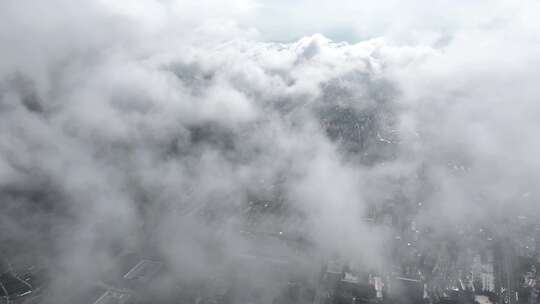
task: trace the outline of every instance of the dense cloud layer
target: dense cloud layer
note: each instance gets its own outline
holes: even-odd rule
[[[518,203],[536,212],[539,155],[536,133],[538,125],[538,26],[527,20],[528,10],[505,2],[477,16],[438,32],[429,24],[423,26],[438,37],[430,40],[413,25],[409,39],[423,38],[410,46],[391,43],[400,32],[387,27],[388,37],[356,43],[335,43],[317,33],[291,43],[262,42],[260,37],[281,35],[263,31],[269,20],[251,21],[268,4],[248,1],[203,1],[196,4],[184,1],[149,1],[113,4],[103,1],[55,1],[48,4],[6,0],[0,6],[0,42],[0,221],[2,244],[21,239],[27,253],[40,253],[63,278],[57,287],[93,280],[109,267],[118,251],[140,250],[147,247],[168,257],[175,271],[195,276],[210,272],[213,266],[255,244],[238,233],[247,227],[309,239],[322,255],[337,253],[358,263],[374,265],[382,262],[382,246],[389,232],[364,224],[369,207],[393,202],[404,208],[424,203],[429,206],[418,215],[419,223],[438,223],[451,227],[466,219],[481,222],[492,219]],[[242,211],[250,204],[261,201],[286,202],[288,212],[260,219],[254,228],[247,223]],[[432,22],[436,15],[413,7],[406,16],[430,16]],[[6,254],[20,246],[1,245]],[[478,4],[473,11],[482,11],[487,5]],[[377,25],[367,19],[366,28]]]

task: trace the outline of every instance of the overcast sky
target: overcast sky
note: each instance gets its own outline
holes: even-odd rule
[[[414,0],[410,1],[384,0],[380,1],[326,0],[305,1],[301,0],[283,1],[260,0],[251,2],[253,12],[247,16],[247,24],[256,27],[266,39],[279,40],[291,40],[317,32],[321,33],[333,39],[357,42],[364,39],[382,36],[389,36],[401,42],[421,42],[442,39],[459,31],[500,27],[508,23],[518,23],[537,28],[538,24],[534,17],[534,8],[538,8],[538,1],[517,1],[495,0],[455,1],[439,0],[427,2]]]

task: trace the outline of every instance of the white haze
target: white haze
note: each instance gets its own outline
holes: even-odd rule
[[[47,1],[5,0],[0,3],[0,239],[17,238],[27,240],[31,251],[42,251],[62,278],[51,300],[66,291],[64,287],[95,279],[112,264],[110,247],[118,243],[123,248],[136,250],[151,224],[153,245],[170,258],[174,270],[194,277],[210,272],[216,259],[207,247],[220,229],[220,259],[232,258],[239,249],[252,245],[237,233],[243,207],[254,195],[264,200],[282,197],[306,219],[285,226],[313,240],[322,255],[336,253],[368,266],[383,263],[381,246],[388,232],[368,227],[363,219],[368,205],[399,199],[408,203],[424,202],[431,206],[418,215],[418,222],[452,228],[464,221],[486,222],[518,204],[528,212],[537,212],[540,161],[539,124],[540,23],[534,20],[539,4],[534,1],[471,1],[404,2],[314,1],[231,1]],[[203,208],[214,210],[223,217],[213,228],[195,218],[192,211]],[[349,129],[330,139],[324,128],[331,124]],[[317,32],[346,39],[372,38],[361,42],[334,42]],[[273,41],[296,41],[284,44]]]

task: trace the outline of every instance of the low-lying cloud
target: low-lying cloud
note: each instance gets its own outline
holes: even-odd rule
[[[532,22],[513,22],[531,15],[519,6],[512,6],[507,16],[471,23],[471,28],[460,27],[435,43],[394,43],[395,34],[356,43],[334,42],[317,33],[290,43],[264,42],[264,27],[250,21],[249,16],[265,4],[241,0],[226,6],[218,1],[203,1],[198,5],[184,1],[154,1],[109,3],[102,1],[32,3],[10,0],[0,5],[2,47],[0,53],[0,240],[7,255],[23,245],[25,252],[47,259],[60,279],[50,299],[57,299],[66,285],[95,280],[111,266],[115,253],[149,247],[167,257],[173,270],[186,276],[200,276],[211,272],[221,260],[228,260],[257,245],[240,231],[284,234],[309,240],[323,255],[337,254],[370,267],[384,263],[383,244],[391,232],[365,222],[370,209],[393,203],[397,209],[424,204],[428,206],[416,216],[420,224],[453,227],[465,219],[481,224],[502,214],[518,202],[527,210],[537,212],[538,148],[536,141],[538,85],[538,27]],[[282,209],[251,224],[244,211],[261,202],[279,202]]]

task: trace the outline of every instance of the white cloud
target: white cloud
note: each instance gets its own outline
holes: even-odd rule
[[[43,4],[12,0],[0,3],[0,19],[10,26],[0,28],[0,39],[7,42],[0,50],[0,195],[9,205],[34,206],[34,192],[46,197],[37,204],[59,204],[60,211],[53,221],[39,207],[34,216],[54,227],[49,233],[11,215],[13,210],[1,215],[12,234],[17,226],[25,235],[47,236],[62,254],[51,258],[62,265],[62,274],[75,276],[97,261],[104,269],[91,269],[92,277],[108,267],[109,245],[117,242],[132,248],[152,230],[156,247],[173,259],[177,271],[187,267],[196,275],[208,271],[210,255],[205,246],[213,239],[212,231],[194,215],[203,208],[217,210],[225,219],[218,224],[227,237],[223,255],[229,257],[250,244],[233,233],[242,219],[239,209],[255,195],[268,200],[280,195],[307,219],[295,228],[311,237],[323,253],[336,250],[344,256],[373,261],[384,233],[367,229],[361,219],[368,204],[403,199],[402,204],[415,203],[420,195],[445,216],[440,223],[455,224],[466,214],[481,222],[488,210],[506,206],[523,193],[536,199],[535,183],[538,179],[538,85],[539,23],[531,16],[535,2],[485,1],[464,2],[440,1],[433,3],[386,1],[325,1],[305,2],[201,1],[77,2],[58,0]],[[337,43],[314,31],[355,40],[359,37],[381,37],[355,43]],[[425,190],[420,174],[426,175],[433,192],[418,194]],[[431,220],[436,213],[429,212],[418,220]],[[289,44],[264,40],[297,40]]]

